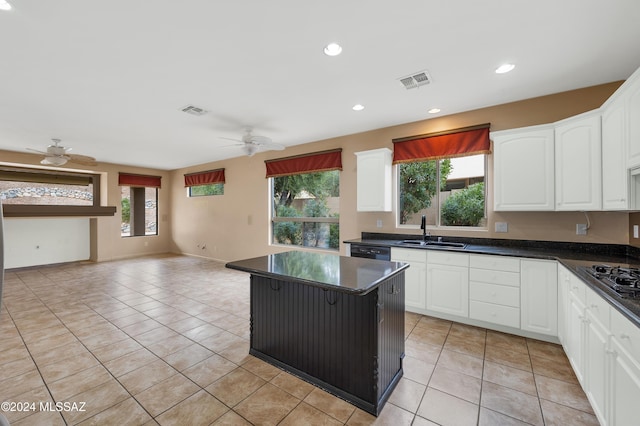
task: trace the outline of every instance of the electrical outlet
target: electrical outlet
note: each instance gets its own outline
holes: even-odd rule
[[[495,225],[495,232],[498,233],[507,233],[508,231],[508,223],[506,222],[496,222]]]
[[[382,228],[382,220],[378,219],[376,223],[377,228]]]
[[[587,224],[576,224],[576,235],[587,235]]]
[[[639,233],[639,225],[633,225],[633,238],[640,238]]]

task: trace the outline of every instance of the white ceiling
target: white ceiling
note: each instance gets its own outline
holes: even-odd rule
[[[326,0],[315,2],[296,0],[171,0],[9,0],[15,8],[0,15],[0,149],[23,152],[28,148],[45,149],[51,138],[59,138],[76,153],[95,157],[101,161],[169,170],[242,155],[242,151],[220,137],[240,138],[247,126],[283,145],[290,146],[434,117],[426,112],[434,106],[442,109],[438,116],[624,79],[640,66],[640,0]],[[426,69],[433,80],[432,84],[406,91],[398,78]],[[334,58],[323,55],[323,47],[331,41],[343,45],[343,54]],[[189,103],[210,111],[199,118],[179,111]],[[510,74],[496,75],[493,70],[505,61],[518,65]],[[366,109],[357,113],[350,108],[360,102]]]

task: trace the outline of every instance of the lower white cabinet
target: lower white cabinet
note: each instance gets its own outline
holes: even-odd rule
[[[391,250],[391,260],[394,261],[404,262],[410,264],[409,268],[405,270],[405,306],[408,311],[419,311],[426,309],[426,261],[427,257],[426,250],[406,249],[393,247]]]
[[[584,326],[585,316],[584,316],[586,292],[586,285],[573,275],[571,275],[569,284],[566,313],[566,336],[564,346],[565,352],[580,384],[584,384],[584,356],[585,350],[584,346],[585,338]]]
[[[464,318],[468,317],[469,313],[469,255],[458,253],[433,251],[429,251],[427,258],[427,310],[453,315]]]
[[[551,336],[557,336],[557,299],[558,295],[557,286],[557,261],[522,259],[521,264],[521,329]]]
[[[470,293],[469,298],[469,318],[515,328],[520,328],[520,258],[480,255],[470,255],[469,282]]]
[[[586,292],[585,321],[585,331],[584,388],[587,396],[597,417],[603,420],[602,424],[606,424],[606,409],[608,390],[608,352],[610,332],[610,305],[588,288]]]
[[[612,332],[610,354],[612,359],[611,366],[611,382],[610,386],[611,392],[609,414],[608,420],[610,425],[633,425],[638,424],[638,409],[636,405],[640,397],[640,329],[616,311],[611,310],[611,328]]]

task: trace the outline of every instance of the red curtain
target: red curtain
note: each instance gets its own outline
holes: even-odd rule
[[[458,129],[450,131],[407,138],[397,139],[393,139],[394,147],[393,164],[406,162],[423,161],[428,160],[490,153],[490,149],[489,130],[490,124],[484,124],[482,125]]]
[[[341,153],[342,149],[331,150],[319,152],[265,161],[266,167],[266,178],[275,177],[315,172],[335,170],[342,170]]]
[[[146,187],[152,187],[161,188],[161,177],[159,176],[140,175],[136,174],[119,173],[119,177],[118,182],[119,186]]]
[[[225,184],[225,168],[219,169],[194,173],[184,175],[185,187],[189,187],[201,185],[221,183]]]

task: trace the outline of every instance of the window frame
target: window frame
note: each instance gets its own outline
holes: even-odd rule
[[[129,188],[130,212],[130,217],[129,222],[130,230],[134,230],[139,227],[135,225],[135,220],[131,212],[135,210],[130,200],[135,197],[134,192],[141,192],[145,193],[144,200],[141,204],[145,206],[144,209],[143,220],[139,221],[143,223],[142,228],[146,231],[141,234],[132,234],[124,235],[121,231],[120,238],[143,237],[153,237],[159,235],[159,225],[158,221],[159,215],[159,187],[149,187],[126,185],[120,185],[121,190],[121,204],[122,202],[122,188]],[[147,233],[146,230],[146,200],[147,202],[146,193],[147,189],[151,189],[155,190],[155,233]]]
[[[401,181],[400,176],[400,168],[404,163],[399,163],[394,165],[394,176],[396,180],[395,191],[396,221],[396,228],[401,229],[420,229],[420,224],[400,224],[401,217],[400,194],[401,196],[400,185]],[[457,230],[484,231],[489,228],[486,226],[454,226],[441,224],[441,215],[440,190],[438,190],[435,204],[437,207],[436,225],[426,225],[427,229],[435,230],[439,229],[444,230]],[[484,173],[484,206],[483,219],[488,219],[487,195],[488,193],[487,176],[488,170],[488,154],[471,154],[474,155],[483,155]],[[458,158],[453,156],[444,158],[430,160],[414,161],[417,162],[436,161],[436,180],[440,182],[440,160]]]

